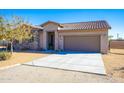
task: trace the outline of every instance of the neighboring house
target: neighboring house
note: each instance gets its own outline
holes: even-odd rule
[[[94,21],[84,22],[66,23],[57,23],[52,21],[48,21],[40,25],[41,26],[36,26],[37,29],[34,29],[34,32],[38,34],[35,35],[35,39],[37,36],[37,39],[35,41],[36,44],[34,44],[35,48],[35,49],[52,50],[72,51],[85,52],[94,52],[107,53],[108,51],[108,30],[111,29],[111,28],[107,22],[105,21]]]

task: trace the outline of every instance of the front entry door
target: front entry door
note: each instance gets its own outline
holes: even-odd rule
[[[55,40],[54,36],[54,32],[48,32],[48,49],[50,50],[54,50],[54,44]]]

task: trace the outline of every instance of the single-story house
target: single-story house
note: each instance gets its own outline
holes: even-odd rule
[[[33,44],[34,44],[35,49],[52,50],[70,51],[87,52],[94,52],[107,53],[108,51],[108,30],[111,29],[111,28],[107,22],[103,20],[99,20],[101,21],[95,21],[83,22],[65,23],[59,23],[51,21],[48,21],[44,23],[39,26],[35,26],[33,27],[38,29],[33,29],[35,33],[35,39]],[[32,44],[31,46],[33,46]]]

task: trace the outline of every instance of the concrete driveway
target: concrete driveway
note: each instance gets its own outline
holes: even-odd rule
[[[34,60],[31,62],[25,63],[25,65],[37,66],[54,68],[67,70],[71,70],[85,72],[91,73],[102,74],[106,74],[102,58],[100,53],[60,53],[56,54],[52,54],[46,57],[35,60]]]

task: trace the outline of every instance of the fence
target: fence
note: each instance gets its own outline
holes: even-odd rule
[[[124,40],[110,40],[110,44],[109,42],[110,45],[110,49],[111,48],[124,49]]]

